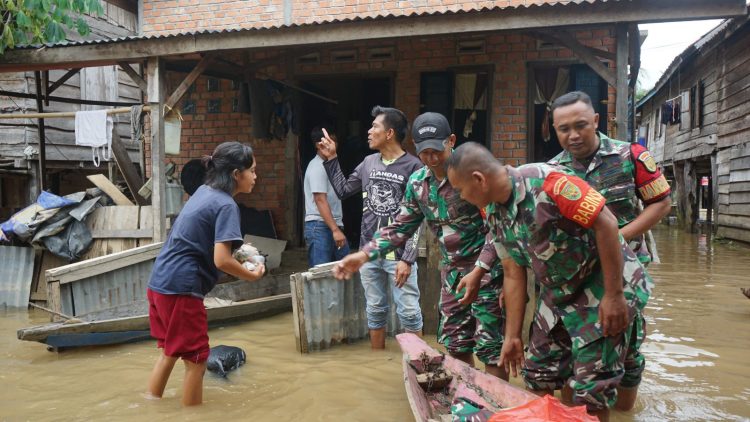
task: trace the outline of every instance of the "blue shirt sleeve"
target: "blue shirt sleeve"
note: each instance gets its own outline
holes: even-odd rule
[[[243,239],[241,231],[239,208],[236,204],[227,204],[219,209],[216,218],[214,239],[214,243],[233,241],[233,247],[238,247],[237,243],[242,243]]]

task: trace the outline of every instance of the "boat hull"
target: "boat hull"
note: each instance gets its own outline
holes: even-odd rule
[[[492,412],[521,405],[538,398],[538,396],[510,384],[494,376],[485,373],[474,368],[462,361],[440,353],[414,334],[404,333],[396,336],[403,353],[403,366],[405,390],[416,422],[440,421],[442,415],[446,415],[453,398],[458,397],[467,398]],[[449,385],[439,392],[426,392],[418,382],[417,375],[425,370],[426,365],[439,366],[453,375]],[[444,402],[441,407],[438,402]]]
[[[138,315],[136,316],[97,321],[88,321],[77,323],[53,323],[20,329],[17,333],[18,339],[43,343],[48,345],[51,350],[56,351],[78,347],[108,345],[127,343],[145,340],[150,338],[148,315]],[[287,293],[268,297],[238,302],[223,306],[207,308],[207,313],[209,328],[230,323],[248,321],[291,311],[291,295]]]

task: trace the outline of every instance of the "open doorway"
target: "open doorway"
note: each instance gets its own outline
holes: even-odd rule
[[[338,143],[337,153],[342,170],[347,177],[366,156],[372,153],[367,144],[367,134],[372,122],[371,110],[375,105],[393,106],[392,80],[391,76],[351,77],[336,75],[338,76],[303,80],[301,85],[306,89],[328,99],[335,100],[337,104],[309,95],[304,96],[300,116],[299,156],[301,168],[300,183],[302,183],[307,165],[316,153],[314,145],[310,137],[311,130],[317,126],[323,126],[331,134],[336,136]],[[344,232],[353,251],[359,247],[360,230],[363,203],[361,195],[355,195],[342,202]],[[304,207],[300,207],[297,217],[300,222],[304,220]],[[300,232],[300,238],[305,237]],[[303,190],[299,189],[302,196]],[[304,205],[304,200],[299,202]]]
[[[581,64],[539,63],[531,65],[529,71],[529,138],[534,140],[529,145],[529,157],[531,162],[545,162],[559,154],[562,150],[552,124],[552,117],[548,110],[548,105],[558,97],[570,91],[583,91],[590,96],[595,110],[600,116],[599,121],[598,132],[607,133],[607,83],[587,65]]]

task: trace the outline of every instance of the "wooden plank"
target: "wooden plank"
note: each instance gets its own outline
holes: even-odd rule
[[[737,119],[750,114],[750,101],[748,101],[735,106],[735,107],[723,109],[719,114],[718,122],[723,123]]]
[[[44,284],[47,286],[47,307],[58,312],[61,312],[61,305],[60,286],[59,282],[51,280],[45,276],[47,283]],[[50,321],[54,321],[56,317],[52,316],[51,317]]]
[[[609,84],[616,87],[616,113],[617,135],[618,138],[625,141],[628,139],[627,130],[628,106],[628,87],[627,64],[629,48],[628,49],[627,24],[620,23],[616,25],[616,51],[617,57],[616,66],[616,82],[612,82],[608,81]]]
[[[39,268],[35,278],[35,284],[32,285],[32,300],[44,301],[48,301],[48,291],[47,280],[45,274],[47,270],[69,264],[66,260],[55,255],[48,251],[44,250],[41,252],[41,256],[39,264]]]
[[[200,61],[185,78],[165,102],[166,107],[170,110],[174,108],[177,103],[181,100],[190,87],[195,81],[212,62],[215,58],[211,55],[207,55],[200,60]]]
[[[135,201],[138,205],[147,205],[149,202],[138,193],[143,185],[143,181],[141,177],[137,172],[121,139],[115,128],[113,128],[111,150],[118,167],[124,178],[132,196],[134,197]]]
[[[726,185],[727,189],[726,193],[743,192],[750,192],[750,182],[737,182]]]
[[[86,222],[89,229],[93,232],[101,230],[122,230],[131,231],[139,229],[139,219],[140,207],[136,206],[111,206],[97,208],[88,218]],[[105,239],[95,239],[92,245],[83,258],[88,259],[123,251],[137,247],[138,243],[136,238],[107,238]]]
[[[151,239],[153,232],[151,228],[146,229],[124,230],[98,229],[92,230],[91,233],[93,239],[122,239],[120,238],[129,239]]]
[[[525,7],[472,13],[370,20],[263,29],[225,33],[198,33],[146,39],[121,40],[116,43],[104,43],[33,49],[14,49],[6,52],[0,65],[0,72],[34,69],[70,68],[75,63],[88,65],[141,60],[153,57],[238,49],[294,47],[309,45],[343,42],[468,33],[577,25],[669,20],[709,19],[716,17],[741,16],[747,13],[746,5],[740,0],[714,0],[710,2],[694,2],[666,7],[663,3],[646,0],[634,0],[627,2],[602,2],[577,6]]]
[[[166,182],[164,174],[165,145],[164,132],[164,111],[166,87],[166,71],[163,60],[158,57],[153,57],[148,60],[147,72],[148,90],[147,95],[151,110],[150,114],[151,122],[151,141],[152,197],[151,196],[153,217],[152,223],[154,232],[153,237],[153,242],[162,242],[166,237]]]
[[[138,238],[138,246],[143,246],[148,245],[154,243],[153,238],[153,212],[151,206],[144,206],[140,208],[139,225],[138,226],[140,230],[147,230],[151,233],[148,238]]]
[[[725,215],[719,214],[718,220],[718,224],[725,226],[743,229],[750,230],[750,216],[739,216]]]
[[[162,242],[150,245],[144,246],[90,259],[67,265],[51,269],[45,272],[48,283],[56,282],[67,283],[94,275],[101,274],[116,269],[122,268],[135,263],[139,263],[156,257],[162,246]]]
[[[67,103],[88,105],[107,106],[128,106],[137,105],[137,102],[127,102],[109,101],[89,100],[74,98],[67,98],[55,96],[48,96],[49,101],[54,101],[62,103]],[[26,98],[31,99],[35,98],[35,94],[30,94],[0,90],[0,95],[16,98]]]
[[[144,93],[147,92],[148,88],[146,81],[131,67],[129,63],[125,62],[118,62],[118,64],[123,70],[130,78]]]
[[[290,285],[292,298],[295,331],[297,342],[297,350],[303,353],[309,353],[307,331],[305,322],[304,291],[304,284],[305,282],[303,273],[296,273],[291,276],[290,281],[292,284]]]
[[[750,244],[750,230],[746,230],[744,229],[724,226],[720,225],[717,230],[717,234],[719,237],[733,239],[742,241]]]
[[[113,200],[115,204],[120,205],[134,205],[113,183],[102,174],[97,174],[95,175],[90,175],[86,176],[92,183],[106,193]]]

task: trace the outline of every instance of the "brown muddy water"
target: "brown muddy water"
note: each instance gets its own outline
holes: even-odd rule
[[[225,344],[243,347],[248,355],[248,363],[225,380],[206,374],[203,407],[182,409],[179,402],[183,370],[177,365],[161,401],[149,401],[142,397],[149,372],[158,354],[154,342],[55,353],[47,352],[43,344],[16,341],[15,331],[22,326],[46,322],[47,316],[38,311],[0,310],[0,417],[1,421],[80,420],[172,420],[218,421],[223,420],[281,421],[413,421],[402,383],[400,352],[391,339],[385,352],[371,352],[366,341],[309,355],[300,355],[295,349],[291,313],[263,320],[210,331],[211,345]],[[705,236],[690,235],[664,227],[656,232],[662,263],[650,268],[657,284],[647,311],[649,335],[643,349],[648,361],[636,408],[631,413],[613,413],[614,421],[709,420],[750,420],[750,300],[741,295],[739,287],[750,287],[750,248],[709,241]]]

